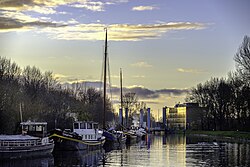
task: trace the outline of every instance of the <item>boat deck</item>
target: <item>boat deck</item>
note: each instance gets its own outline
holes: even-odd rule
[[[37,137],[26,135],[0,135],[0,141],[10,141],[25,140],[39,140],[39,137]]]
[[[27,135],[0,135],[0,148],[1,150],[6,149],[13,149],[13,147],[18,148],[31,146],[42,145],[41,139],[40,138]]]

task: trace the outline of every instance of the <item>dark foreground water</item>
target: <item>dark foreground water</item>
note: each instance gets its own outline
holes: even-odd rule
[[[166,136],[160,135],[150,135],[146,140],[138,143],[126,146],[122,149],[107,151],[101,150],[87,153],[79,151],[73,152],[59,152],[53,155],[53,156],[28,159],[8,160],[0,160],[0,166],[28,166],[33,167],[37,166],[41,167],[54,166],[112,166],[110,167],[120,166],[145,167],[143,166],[158,167],[168,166],[175,167],[196,166],[200,166],[204,167],[209,166],[230,166],[234,167],[239,166],[250,166],[250,144],[219,142],[212,139],[208,139],[199,137],[187,137],[183,135],[170,135]]]

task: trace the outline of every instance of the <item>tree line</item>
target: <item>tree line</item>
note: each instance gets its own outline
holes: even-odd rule
[[[224,78],[212,78],[204,83],[199,83],[196,87],[192,88],[185,101],[196,102],[201,106],[206,108],[206,113],[204,114],[202,128],[204,130],[233,130],[250,131],[250,37],[245,36],[242,43],[239,48],[234,57],[234,59],[236,66],[236,70],[232,72],[229,72],[228,76]]]
[[[89,120],[101,123],[103,118],[103,96],[101,92],[93,88],[90,88],[85,91],[75,93],[72,89],[66,89],[53,77],[53,73],[48,71],[42,73],[39,68],[28,66],[22,69],[14,62],[9,59],[0,56],[0,134],[12,134],[18,131],[20,122],[29,120],[34,121],[44,121],[48,123],[48,129],[50,130],[56,128],[71,128],[75,116],[80,120]],[[110,100],[106,99],[108,103],[106,111],[107,121],[109,121],[115,117]]]

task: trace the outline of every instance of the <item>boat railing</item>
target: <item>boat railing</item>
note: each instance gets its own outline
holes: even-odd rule
[[[3,147],[22,147],[33,146],[40,145],[42,144],[41,140],[33,140],[21,141],[17,141],[13,140],[15,141],[0,141],[0,145],[1,149]]]

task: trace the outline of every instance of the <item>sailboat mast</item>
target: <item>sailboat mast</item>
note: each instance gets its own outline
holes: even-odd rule
[[[121,125],[123,125],[123,110],[122,112],[123,108],[123,97],[122,84],[122,68],[120,68],[120,85],[121,89],[120,87],[121,91],[121,96],[120,94],[121,100],[121,117],[120,115],[121,119]]]
[[[107,28],[105,28],[106,35],[105,38],[105,44],[104,59],[104,104],[103,108],[104,106],[103,119],[103,128],[105,128],[106,116],[106,83],[107,75],[106,77],[107,69]]]
[[[123,108],[123,98],[122,85],[122,68],[120,68],[120,86],[121,92],[120,97],[121,95],[121,108]]]
[[[19,104],[19,110],[20,108],[19,112],[20,110],[20,121],[23,122],[22,111],[22,103]]]

